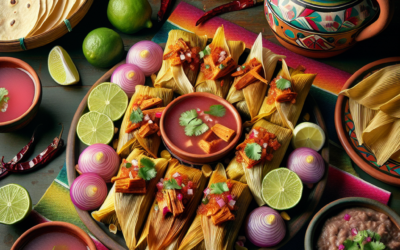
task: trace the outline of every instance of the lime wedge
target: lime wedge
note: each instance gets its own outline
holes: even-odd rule
[[[81,116],[77,126],[77,134],[79,138],[83,143],[87,145],[91,145],[97,143],[109,144],[113,138],[114,132],[114,125],[111,119],[107,116],[98,112],[92,111]]]
[[[111,118],[112,121],[115,121],[121,118],[124,114],[128,104],[128,97],[124,91],[116,84],[108,82],[106,82],[99,85],[92,90],[88,98],[88,107],[90,111],[96,111],[104,114]]]
[[[15,184],[9,184],[0,188],[0,223],[9,225],[14,224],[22,220],[28,216],[31,211],[32,207],[31,199],[29,194],[27,190],[23,187],[19,185]]]
[[[301,180],[296,173],[286,168],[278,168],[268,173],[264,178],[262,182],[262,196],[267,205],[277,210],[284,210],[289,209],[297,205],[301,198],[302,197],[303,185]]]
[[[303,147],[307,147],[315,150],[318,151],[322,148],[325,142],[325,134],[321,127],[316,124],[308,122],[305,122],[298,124],[295,128],[293,132],[292,145],[295,148]]]
[[[48,69],[50,74],[54,81],[61,85],[70,85],[78,82],[80,78],[79,79],[79,74],[76,67],[68,53],[60,46],[56,46],[49,52],[48,63]]]

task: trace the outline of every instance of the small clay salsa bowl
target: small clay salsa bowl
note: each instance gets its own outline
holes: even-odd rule
[[[44,237],[42,242],[34,242],[34,240],[39,240],[47,234],[49,234],[47,238],[54,241],[56,236],[58,240],[59,239],[69,240],[69,242],[63,244],[73,244],[70,249],[77,249],[76,245],[79,244],[80,247],[86,247],[83,249],[96,250],[95,245],[89,235],[84,231],[80,228],[72,224],[64,222],[55,221],[53,222],[48,222],[42,223],[31,228],[19,237],[10,250],[20,250],[30,246],[36,248],[31,244],[38,244],[42,247],[47,247]],[[53,244],[52,242],[47,244]],[[49,248],[42,248],[47,249]]]
[[[18,117],[14,119],[7,121],[0,122],[0,133],[9,132],[17,130],[25,126],[34,118],[38,111],[40,104],[42,96],[42,89],[40,80],[38,76],[32,67],[25,62],[21,60],[15,58],[9,57],[0,57],[0,68],[18,68],[23,70],[28,73],[33,81],[34,87],[34,94],[32,103],[28,109]],[[18,81],[16,81],[12,84],[18,84]],[[23,91],[23,89],[20,90]]]
[[[176,157],[189,164],[198,165],[216,162],[228,154],[237,145],[242,133],[242,122],[239,114],[235,108],[228,102],[222,98],[208,93],[197,92],[180,96],[170,103],[163,112],[160,122],[161,136],[168,150]],[[198,118],[202,119],[209,127],[209,131],[215,123],[219,123],[227,127],[236,131],[236,135],[229,143],[224,141],[222,142],[220,147],[216,149],[218,151],[208,154],[202,151],[197,146],[198,141],[205,136],[207,132],[199,136],[186,136],[184,132],[184,127],[179,125],[179,118],[183,112],[191,110],[191,109],[195,109],[199,114]],[[222,117],[209,116],[211,120],[205,120],[205,115],[200,112],[208,111],[211,105],[223,105],[226,110],[226,114]],[[178,139],[183,141],[186,143],[177,143]]]
[[[385,205],[377,201],[371,199],[358,197],[351,197],[339,199],[328,204],[318,211],[312,219],[309,224],[306,232],[304,244],[306,250],[314,250],[317,244],[318,239],[322,231],[322,228],[327,219],[331,218],[337,215],[346,209],[353,208],[368,208],[384,214],[388,216],[391,221],[396,227],[400,229],[400,217],[392,209]]]

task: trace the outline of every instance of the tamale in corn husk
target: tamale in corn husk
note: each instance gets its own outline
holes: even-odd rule
[[[263,101],[268,85],[263,82],[258,80],[242,89],[237,90],[235,86],[243,76],[239,76],[234,78],[235,79],[229,91],[227,98],[226,98],[230,103],[235,104],[239,112],[249,118],[253,118],[257,115]],[[262,75],[266,81],[270,81],[276,68],[277,62],[281,59],[285,58],[285,56],[275,54],[271,51],[266,48],[263,48],[262,41],[262,34],[260,33],[252,47],[250,53],[246,59],[246,63],[255,58],[262,64]]]
[[[168,165],[168,160],[161,158],[153,159],[146,157],[155,163],[155,168],[157,172],[156,177],[146,182],[146,194],[133,194],[115,193],[115,209],[118,220],[127,245],[129,249],[135,249],[140,236],[140,233],[155,197],[156,184],[164,174]],[[145,157],[145,151],[137,149],[133,150],[126,160],[130,162],[134,159],[140,163],[142,158]]]
[[[204,73],[200,70],[196,83],[195,88],[196,92],[205,92],[209,93],[225,98],[232,84],[234,78],[229,74],[219,79],[215,80],[211,80],[206,78]],[[245,49],[245,44],[241,41],[226,41],[223,26],[218,28],[218,29],[213,40],[209,46],[214,47],[220,47],[227,51],[227,56],[231,56],[236,64],[237,66],[239,58]]]
[[[181,65],[173,66],[171,60],[163,60],[162,66],[160,70],[154,83],[154,86],[158,88],[166,88],[171,89],[175,92],[179,94],[187,94],[195,91],[193,87],[196,82],[196,80],[199,70],[200,63],[193,70],[189,67],[185,67]],[[182,30],[171,30],[168,35],[168,38],[164,52],[164,56],[165,55],[171,52],[170,45],[174,45],[178,39],[182,39],[186,42],[188,42],[192,48],[198,46],[201,51],[205,48],[207,41],[207,36],[199,36],[194,33],[189,32]]]
[[[156,155],[161,142],[161,138],[157,134],[153,134],[148,137],[143,138],[138,135],[138,129],[135,130],[128,133],[126,133],[127,128],[131,122],[130,121],[130,116],[134,105],[141,96],[148,96],[154,98],[160,98],[162,101],[162,103],[158,105],[164,107],[172,101],[173,97],[173,91],[169,89],[161,88],[154,88],[146,86],[138,85],[135,93],[132,97],[125,114],[119,132],[119,137],[117,149],[117,153],[122,157],[127,157],[131,151],[135,148],[143,149],[150,153],[154,158],[158,157]],[[147,109],[143,110],[143,114],[154,112],[162,112],[163,108],[151,107],[151,109]]]
[[[169,166],[164,179],[169,177],[177,172],[185,175],[195,184],[194,193],[192,198],[185,206],[183,213],[176,216],[168,213],[164,218],[162,209],[159,207],[157,211],[155,209],[151,209],[147,220],[149,225],[146,229],[142,231],[142,234],[137,247],[143,249],[143,247],[147,242],[149,250],[164,249],[177,249],[177,246],[182,239],[189,227],[191,222],[195,215],[197,207],[201,200],[203,195],[203,191],[207,184],[208,180],[212,173],[212,168],[208,165],[204,165],[201,170],[182,165],[175,159],[170,159]],[[154,208],[157,203],[155,200],[152,207]]]
[[[121,230],[115,211],[114,203],[115,195],[115,184],[114,184],[111,189],[106,199],[102,205],[97,211],[93,211],[91,214],[92,216],[96,221],[101,222],[108,225],[113,224],[118,228],[116,229]]]
[[[198,214],[185,236],[180,245],[179,250],[198,249],[211,249],[216,250],[229,249],[233,249],[239,230],[246,215],[247,209],[252,199],[250,191],[247,185],[233,180],[229,180],[233,185],[231,193],[236,197],[236,205],[239,208],[234,213],[236,219],[225,222],[220,225],[214,225],[211,218],[207,216],[201,215]],[[228,181],[223,165],[219,163],[216,168],[211,177],[208,186],[209,187],[214,183],[224,182]],[[204,248],[202,244],[204,244]]]
[[[399,141],[400,135],[400,113],[399,109],[400,103],[400,65],[392,65],[378,70],[362,80],[352,88],[340,91],[340,94],[349,97],[349,106],[353,119],[357,137],[360,144],[362,143],[374,153],[377,160],[377,165],[383,165],[390,157],[396,161],[400,160],[400,145]]]
[[[243,126],[250,126],[260,119],[264,119],[280,126],[293,130],[299,118],[307,96],[317,74],[304,74],[305,69],[301,66],[295,69],[289,69],[283,59],[282,61],[282,70],[278,74],[278,76],[288,80],[291,82],[292,93],[296,93],[295,98],[295,102],[283,102],[273,101],[271,102],[267,99],[272,95],[272,91],[279,90],[276,88],[273,90],[270,87],[257,116],[253,118],[250,122],[246,122]],[[279,93],[275,95],[279,99]]]
[[[264,120],[260,120],[252,126],[254,127],[261,127],[265,129],[270,133],[275,134],[278,141],[281,145],[278,150],[273,152],[273,157],[271,161],[267,161],[261,162],[254,166],[248,169],[246,162],[238,162],[235,156],[227,167],[227,172],[228,178],[234,178],[238,180],[247,184],[252,193],[254,198],[259,206],[265,205],[265,201],[263,199],[261,195],[262,181],[265,175],[272,170],[280,167],[281,162],[290,143],[292,137],[292,133],[289,129],[281,127],[271,123]],[[243,179],[247,180],[244,182]]]

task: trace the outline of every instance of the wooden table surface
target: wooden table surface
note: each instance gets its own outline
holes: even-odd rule
[[[39,124],[44,124],[37,135],[37,142],[32,155],[36,155],[40,152],[59,134],[60,129],[59,122],[63,123],[66,131],[63,137],[65,139],[73,116],[80,102],[92,84],[109,69],[96,68],[87,62],[82,52],[82,43],[86,35],[95,28],[104,27],[113,28],[107,18],[106,12],[108,1],[104,0],[96,0],[88,13],[72,32],[57,40],[43,47],[23,52],[13,53],[0,53],[0,56],[16,57],[25,61],[35,69],[41,80],[43,87],[43,97],[39,112],[35,119],[26,127],[14,133],[0,134],[0,156],[5,156],[5,161],[9,161],[28,141],[35,127]],[[400,56],[399,36],[400,18],[400,1],[394,1],[396,14],[388,28],[378,36],[358,44],[351,50],[334,58],[319,60],[322,62],[351,73],[368,63],[387,57]],[[63,166],[65,159],[65,151],[48,165],[31,173],[18,175],[10,175],[0,181],[0,186],[12,183],[17,183],[27,188],[30,193],[33,204],[37,203]],[[78,84],[71,86],[61,86],[54,82],[48,72],[47,58],[50,51],[56,45],[62,46],[70,55],[79,70],[81,80]],[[264,37],[278,44],[268,25],[263,13],[263,5],[242,11],[224,14],[220,16],[255,33],[263,32]],[[389,205],[400,215],[400,188],[391,187],[371,177],[356,166],[354,167],[361,178],[393,193]],[[0,250],[10,249],[13,243],[23,232],[21,225],[8,226],[0,224]],[[135,43],[142,40],[150,40],[159,29],[161,25],[154,21],[153,27],[139,32],[133,35],[128,35],[120,33],[124,41],[126,51]],[[197,1],[193,0],[184,0],[199,8],[208,10],[221,4],[229,2],[231,0],[222,0],[218,1],[208,0]],[[303,243],[305,228],[283,249],[300,249]],[[156,14],[159,10],[160,0],[149,0],[153,9],[152,20],[156,20]],[[181,1],[177,0],[175,6]]]

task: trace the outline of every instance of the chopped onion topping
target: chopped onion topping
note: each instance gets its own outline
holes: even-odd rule
[[[191,53],[187,53],[186,56],[190,58],[191,57]]]
[[[129,171],[129,177],[130,179],[134,179],[132,175],[132,173],[133,172]]]
[[[210,188],[207,187],[204,191],[203,191],[206,196],[210,194]]]
[[[231,195],[227,195],[228,201],[231,201],[232,200],[232,196]]]
[[[236,201],[232,199],[233,200],[230,200],[228,204],[229,204],[229,206],[233,207],[235,205]]]
[[[200,112],[202,110],[199,108],[197,108],[197,111]]]
[[[199,115],[202,116],[204,115],[204,112],[202,110]]]
[[[268,143],[263,143],[263,148],[267,149],[266,148],[268,147]]]
[[[155,117],[157,118],[161,118],[162,114],[162,112],[156,112]]]
[[[193,189],[188,189],[187,193],[189,194],[187,195],[193,195]]]
[[[171,212],[168,208],[167,206],[163,208],[163,216],[164,216],[169,212]]]
[[[148,121],[149,124],[153,124],[153,121],[151,120]]]
[[[134,171],[138,171],[139,169],[138,165],[137,167],[136,165],[133,169]]]
[[[221,208],[226,205],[226,204],[223,199],[219,199],[218,201],[217,199],[217,202],[220,207]]]
[[[146,121],[150,120],[150,117],[147,113],[146,116],[144,118],[145,122]]]
[[[356,236],[358,234],[358,230],[356,228],[352,228],[351,230],[351,234],[352,236]]]
[[[182,194],[179,193],[177,196],[178,200],[180,200],[180,202],[183,198]]]
[[[220,63],[225,60],[224,59],[223,57],[219,57],[218,62]]]
[[[220,53],[221,57],[222,55],[226,55],[226,52],[225,51],[221,51]]]
[[[181,53],[180,58],[182,61],[186,59],[185,55],[182,54]]]
[[[175,173],[174,173],[172,177],[176,178],[177,177],[182,176],[177,172]]]
[[[131,162],[133,166],[138,166],[138,161],[134,159],[131,161]]]
[[[344,216],[344,220],[349,221],[351,217],[349,214],[345,214]]]
[[[338,250],[344,250],[345,248],[346,247],[342,244],[341,244],[338,246]]]
[[[241,70],[240,65],[237,69],[237,71],[240,71]]]

